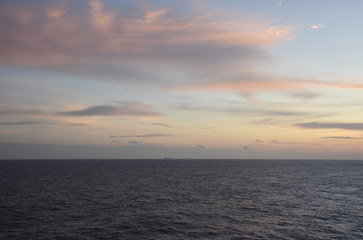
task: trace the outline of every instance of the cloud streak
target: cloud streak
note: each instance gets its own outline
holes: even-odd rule
[[[141,134],[139,135],[111,135],[108,137],[113,138],[152,138],[167,137],[172,136],[174,135],[164,134]]]
[[[312,143],[296,142],[281,142],[277,140],[272,140],[271,142],[272,144],[287,145],[321,145],[317,143]]]
[[[309,122],[305,123],[299,123],[295,125],[302,128],[313,129],[334,129],[353,130],[363,130],[363,123],[330,123],[312,122]]]
[[[142,122],[140,123],[154,126],[171,127],[171,125],[162,123],[154,123]]]
[[[318,24],[310,26],[311,29],[317,29],[324,28],[326,27],[322,24]]]
[[[203,111],[216,112],[227,113],[233,115],[244,115],[267,116],[290,117],[296,116],[297,117],[302,116],[300,117],[313,115],[316,113],[310,112],[309,112],[290,110],[266,108],[261,107],[261,108],[236,107],[232,107],[228,106],[229,107],[205,106],[203,105],[199,106],[195,104],[191,107],[190,104],[183,104],[178,106],[179,109],[191,111]]]
[[[352,137],[346,136],[332,136],[328,137],[321,137],[321,139],[343,139],[354,140],[358,140],[363,139],[363,138]]]
[[[321,95],[320,93],[312,92],[295,92],[297,93],[292,93],[291,96],[296,98],[300,98],[306,100],[308,100],[316,98],[320,96]]]
[[[25,109],[7,108],[3,108],[5,109],[0,109],[0,116],[3,115],[36,115],[47,114],[44,111],[32,109]]]
[[[254,91],[258,90],[262,91],[271,90],[278,90],[295,89],[304,88],[312,83],[309,81],[303,81],[291,79],[280,80],[274,80],[272,76],[261,76],[253,75],[251,76],[244,76],[237,80],[229,80],[214,82],[201,83],[188,86],[184,87],[186,91],[238,91],[242,92],[245,91]]]
[[[58,124],[54,122],[38,121],[18,121],[16,122],[0,122],[0,125],[10,125],[21,126],[25,126],[42,125],[49,125]]]
[[[163,115],[155,111],[150,110],[146,105],[139,103],[122,103],[119,105],[103,105],[91,106],[83,109],[72,111],[59,112],[58,115],[73,116],[81,116],[79,117],[88,116],[119,116],[142,117],[159,117]]]

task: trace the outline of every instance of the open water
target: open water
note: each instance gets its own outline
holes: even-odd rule
[[[174,239],[319,239],[363,239],[363,161],[316,161],[276,160],[18,160],[14,161],[0,161],[0,239]]]

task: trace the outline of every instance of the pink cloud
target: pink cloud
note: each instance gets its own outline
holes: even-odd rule
[[[0,39],[1,63],[41,67],[50,67],[67,69],[75,62],[81,65],[91,66],[99,61],[106,61],[111,65],[135,63],[142,61],[152,61],[161,63],[194,64],[179,58],[176,54],[191,46],[208,45],[216,49],[225,47],[254,46],[268,45],[277,42],[291,39],[291,27],[277,25],[261,24],[251,25],[246,21],[213,21],[210,13],[206,12],[195,16],[181,15],[173,8],[155,9],[138,9],[133,13],[126,14],[124,9],[116,8],[111,9],[101,1],[91,0],[82,11],[76,12],[71,3],[61,5],[53,3],[42,4],[38,3],[25,3],[20,6],[9,5],[4,4],[0,11],[0,19],[2,23],[2,41]],[[193,59],[193,52],[188,52],[188,59]],[[214,57],[218,57],[218,53]]]
[[[326,88],[349,89],[354,89],[358,90],[363,89],[363,85],[346,84],[342,84],[334,82],[326,82],[313,79],[284,78],[277,78],[273,76],[265,75],[265,76],[255,73],[251,78],[247,77],[242,78],[237,80],[222,79],[218,81],[189,84],[186,84],[177,88],[182,89],[185,91],[223,91],[242,92],[249,93],[247,92],[264,91],[274,91],[296,89],[317,89]]]
[[[306,84],[297,82],[289,81],[284,80],[286,81],[241,81],[225,82],[209,83],[195,86],[190,88],[190,90],[195,90],[206,89],[214,91],[223,91],[227,90],[228,91],[232,90],[237,91],[244,91],[267,90],[275,90],[288,89],[301,88],[305,86],[306,86]]]

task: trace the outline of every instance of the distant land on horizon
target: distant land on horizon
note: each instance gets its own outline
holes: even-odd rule
[[[0,144],[0,159],[6,160],[7,159],[160,159],[179,160],[183,159],[187,160],[198,159],[223,159],[260,160],[270,159],[273,160],[328,160],[362,160],[362,156],[358,155],[354,158],[348,158],[344,156],[334,155],[325,155],[318,157],[314,154],[307,158],[305,153],[300,155],[293,151],[284,155],[277,152],[266,152],[262,154],[257,151],[242,149],[213,149],[205,148],[201,149],[196,147],[194,148],[167,147],[153,146],[145,146],[141,152],[136,151],[136,146],[130,146],[117,147],[113,146],[85,146],[63,145],[31,144],[24,144],[8,143],[6,144]]]

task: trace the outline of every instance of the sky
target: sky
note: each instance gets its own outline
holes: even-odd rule
[[[34,0],[0,0],[0,159],[35,158],[232,158],[331,159],[362,159],[363,153],[363,34],[361,30],[363,1],[357,0],[340,1],[330,0],[258,0],[154,0],[150,1],[130,0],[119,1],[113,0],[56,1]]]

